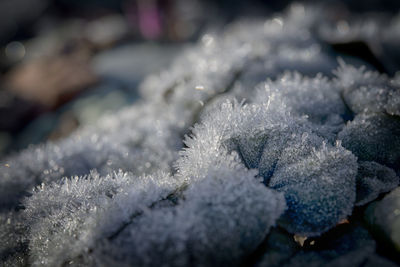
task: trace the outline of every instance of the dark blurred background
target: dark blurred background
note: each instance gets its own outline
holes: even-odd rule
[[[221,27],[240,17],[265,17],[286,7],[292,1],[230,0],[206,1],[192,0],[7,0],[0,0],[0,156],[25,148],[29,145],[49,140],[56,140],[69,134],[81,125],[93,123],[98,117],[107,112],[112,112],[137,101],[136,87],[146,75],[157,72],[168,66],[176,55],[186,46],[196,41],[200,35],[208,29]],[[341,6],[353,12],[381,12],[396,13],[399,9],[399,1],[379,0],[362,0],[340,2],[324,1],[327,7],[334,6],[340,10]]]

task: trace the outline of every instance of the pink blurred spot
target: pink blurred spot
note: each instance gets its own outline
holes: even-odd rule
[[[147,39],[155,39],[161,35],[161,29],[160,14],[156,4],[152,1],[138,1],[138,9],[139,29],[143,36]]]

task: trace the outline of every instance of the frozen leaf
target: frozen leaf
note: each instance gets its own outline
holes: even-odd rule
[[[357,68],[351,65],[347,65],[343,60],[339,60],[340,67],[335,72],[338,84],[342,89],[342,94],[345,102],[354,113],[362,113],[379,112],[400,116],[400,86],[395,81],[390,79],[386,76],[375,71],[369,71],[364,67]]]
[[[400,165],[400,118],[396,116],[392,116],[383,114],[358,114],[353,121],[349,122],[339,134],[338,139],[342,140],[343,146],[353,152],[358,158],[358,160],[365,161],[374,161],[380,164],[395,168],[397,170]]]
[[[356,205],[363,205],[377,198],[381,193],[388,192],[398,186],[399,182],[399,178],[393,170],[385,166],[379,164],[375,162],[364,162],[359,162],[358,172],[356,180],[357,190]]]
[[[152,177],[133,177],[129,174],[120,172],[106,177],[101,177],[96,173],[92,173],[88,176],[65,179],[60,183],[55,183],[38,187],[30,198],[25,201],[24,222],[29,229],[29,243],[30,259],[33,265],[61,265],[71,261],[78,261],[82,264],[88,264],[94,260],[90,257],[90,253],[102,242],[109,237],[118,232],[121,227],[132,219],[131,217],[141,213],[147,207],[161,200],[171,193],[179,186],[178,182],[167,175],[162,174]]]
[[[350,152],[339,146],[334,147],[324,144],[319,148],[314,150],[307,156],[300,155],[293,163],[285,164],[277,167],[270,181],[269,186],[281,192],[284,192],[288,207],[289,207],[284,216],[281,223],[290,232],[308,236],[317,235],[333,227],[340,221],[350,215],[352,211],[355,199],[355,177],[357,173],[357,166],[356,159]]]
[[[184,195],[184,199],[176,206],[157,209],[146,213],[130,226],[111,244],[105,245],[104,252],[111,246],[116,246],[122,248],[113,255],[104,254],[99,257],[107,264],[122,261],[128,265],[143,266],[158,266],[168,263],[169,266],[182,266],[193,265],[198,266],[215,265],[213,264],[235,266],[240,264],[240,259],[256,248],[261,242],[285,208],[283,195],[266,188],[254,178],[254,172],[248,170],[241,165],[238,158],[226,155],[225,161],[203,170],[203,178],[190,184]]]

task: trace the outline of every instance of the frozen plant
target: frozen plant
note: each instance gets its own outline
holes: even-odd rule
[[[349,112],[342,100],[340,93],[340,89],[334,82],[320,74],[312,78],[304,76],[297,72],[287,72],[279,76],[274,80],[269,80],[258,85],[256,93],[250,98],[253,102],[265,102],[267,99],[271,109],[278,109],[284,104],[290,112],[290,116],[306,116],[309,121],[314,124],[314,129],[331,141],[336,140],[336,134],[341,130],[344,125],[344,121],[349,117]]]
[[[263,265],[296,266],[306,263],[316,266],[392,264],[375,253],[376,244],[365,229],[357,224],[364,205],[398,186],[400,159],[399,74],[391,77],[346,64],[339,59],[339,66],[334,73],[336,55],[314,32],[328,15],[326,9],[295,4],[282,14],[275,14],[265,20],[242,20],[228,26],[223,33],[211,32],[203,35],[199,43],[185,50],[169,69],[146,78],[139,88],[141,99],[122,111],[104,117],[96,124],[83,126],[69,137],[57,142],[37,145],[2,160],[0,166],[0,258],[3,265],[67,266],[214,266]],[[396,205],[391,205],[391,214],[373,213],[391,223]],[[305,240],[303,248],[292,240]]]
[[[33,187],[42,183],[46,184],[59,181],[63,177],[80,176],[87,175],[95,168],[101,175],[105,176],[121,169],[138,175],[160,171],[170,172],[172,163],[177,157],[177,151],[181,147],[180,134],[177,130],[178,126],[170,112],[160,112],[164,108],[138,104],[115,114],[104,117],[95,125],[85,127],[79,130],[70,137],[55,143],[51,142],[26,149],[20,153],[9,157],[3,160],[0,166],[0,209],[11,209],[18,205],[22,197],[26,195]],[[161,113],[153,123],[149,123],[157,113]]]
[[[363,205],[375,199],[382,193],[388,192],[395,188],[399,185],[399,178],[393,170],[387,167],[372,161],[359,161],[358,172],[356,181],[357,187],[357,192],[356,205]]]
[[[129,266],[186,266],[190,265],[199,266],[221,265],[238,266],[242,258],[250,253],[260,244],[276,221],[285,209],[285,203],[283,195],[265,187],[254,178],[256,173],[245,168],[236,154],[217,155],[210,153],[209,157],[224,157],[225,161],[218,161],[214,164],[202,169],[202,178],[194,177],[186,177],[186,180],[194,180],[183,193],[183,197],[176,206],[157,207],[145,213],[131,224],[117,237],[104,247],[104,251],[112,251],[112,253],[99,253],[99,257],[106,265],[119,264],[125,264]],[[113,247],[121,248],[117,250],[110,249]]]
[[[342,140],[343,146],[351,151],[362,161],[374,161],[383,165],[394,168],[398,171],[400,164],[400,117],[388,115],[381,113],[375,113],[371,114],[357,114],[353,121],[349,122],[338,135],[338,139]]]
[[[25,209],[23,213],[25,226],[28,230],[30,263],[36,266],[59,266],[70,262],[77,264],[98,264],[97,259],[91,258],[91,253],[103,242],[112,236],[136,215],[142,213],[144,209],[164,199],[181,185],[179,181],[165,174],[159,174],[152,177],[134,177],[130,174],[120,172],[103,178],[93,171],[90,175],[68,179],[49,185],[42,185],[36,188],[32,196],[25,201]]]
[[[300,117],[291,117],[285,107],[271,109],[267,100],[265,104],[256,104],[242,105],[236,102],[227,102],[222,105],[219,111],[204,115],[203,122],[193,129],[193,137],[185,140],[187,147],[178,161],[178,172],[184,176],[202,177],[204,169],[213,164],[213,158],[208,155],[219,155],[226,149],[230,151],[237,151],[246,167],[250,169],[257,169],[261,179],[266,185],[284,193],[288,207],[281,224],[290,232],[309,235],[317,235],[333,227],[341,220],[351,214],[355,198],[355,179],[357,172],[356,158],[339,144],[333,146],[326,143],[322,137],[313,132],[312,124]]]
[[[386,113],[390,115],[395,115],[400,116],[400,85],[398,81],[398,76],[391,79],[385,75],[374,71],[366,70],[365,66],[358,68],[351,65],[347,65],[343,60],[339,60],[340,67],[334,72],[337,77],[336,83],[341,87],[343,98],[347,106],[355,113]]]

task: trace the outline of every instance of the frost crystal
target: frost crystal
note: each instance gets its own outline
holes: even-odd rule
[[[19,200],[31,189],[42,182],[46,184],[54,181],[58,181],[63,177],[87,175],[95,168],[101,175],[105,176],[121,169],[138,175],[160,171],[170,172],[172,162],[177,158],[177,151],[181,146],[178,128],[172,115],[167,112],[161,112],[162,108],[158,111],[154,107],[139,105],[122,111],[116,114],[105,117],[96,125],[87,127],[77,132],[71,137],[56,143],[51,143],[29,148],[21,153],[3,160],[6,164],[0,165],[0,193],[0,200],[1,208],[8,208],[16,206]],[[159,112],[163,114],[156,120],[150,129],[148,121]]]
[[[389,168],[372,161],[373,162],[364,162],[360,161],[359,164],[357,178],[357,196],[356,205],[363,205],[377,198],[380,193],[388,192],[395,188],[399,185],[399,178],[393,170]]]
[[[283,223],[289,231],[305,235],[314,235],[325,231],[333,227],[341,220],[351,214],[355,198],[355,176],[357,172],[356,158],[348,151],[340,147],[331,147],[323,145],[317,150],[313,151],[307,156],[302,155],[293,163],[277,167],[269,185],[273,188],[279,191],[284,192],[289,209],[283,219]]]
[[[2,262],[2,266],[23,266],[27,264],[27,256],[24,252],[25,246],[27,241],[25,236],[26,229],[23,224],[20,214],[16,214],[11,212],[0,213],[0,261]]]
[[[96,173],[92,173],[88,176],[65,179],[60,183],[55,183],[49,186],[43,185],[37,188],[32,196],[25,202],[24,221],[29,230],[29,248],[31,255],[31,263],[36,266],[47,265],[62,265],[74,260],[76,264],[86,264],[91,263],[90,253],[105,239],[111,236],[134,216],[153,204],[168,196],[180,185],[169,176],[161,174],[154,177],[133,177],[129,174],[120,172],[111,176],[101,177]]]
[[[349,122],[339,134],[338,137],[342,142],[343,146],[351,151],[362,161],[372,161],[398,169],[400,165],[400,118],[396,116],[392,116],[379,113],[374,114],[360,114],[355,117],[353,121]]]
[[[386,76],[374,71],[367,71],[364,67],[356,68],[353,66],[345,64],[343,60],[339,60],[340,66],[336,71],[337,81],[342,89],[344,101],[354,113],[364,113],[379,112],[400,116],[400,88],[399,84],[396,84],[396,80],[391,80]]]
[[[123,260],[127,265],[144,266],[159,266],[166,263],[170,266],[185,266],[189,265],[206,266],[211,264],[236,266],[240,263],[240,259],[257,247],[265,237],[269,229],[275,222],[285,208],[284,200],[282,195],[266,188],[254,179],[254,172],[246,170],[243,166],[239,167],[237,158],[227,157],[223,166],[210,167],[204,174],[203,178],[192,183],[184,194],[184,200],[174,207],[162,207],[146,213],[130,226],[108,246],[115,246],[125,248],[111,256],[107,255],[100,256],[107,264]]]
[[[319,74],[313,78],[305,77],[296,72],[294,73],[287,72],[275,80],[277,81],[268,81],[258,86],[258,91],[251,99],[256,102],[264,102],[267,100],[270,109],[279,109],[282,105],[286,106],[292,116],[306,116],[308,120],[314,124],[316,130],[330,140],[335,140],[337,134],[343,126],[344,121],[349,117],[348,111],[341,98],[339,87],[327,78]]]
[[[382,43],[394,48],[399,41],[398,32],[399,18],[393,19],[387,29],[381,30],[383,23],[376,19],[355,21],[336,21],[322,8],[293,4],[283,14],[275,14],[266,20],[241,20],[227,27],[223,33],[205,33],[197,44],[184,50],[168,70],[147,77],[139,87],[140,99],[130,107],[102,118],[95,125],[85,125],[66,139],[34,146],[0,160],[0,265],[71,266],[277,266],[355,266],[392,265],[390,261],[376,254],[376,243],[359,222],[364,205],[398,186],[400,170],[400,72],[392,77],[345,63],[340,59],[337,67],[336,55],[323,40],[333,43],[358,37],[371,44],[374,35],[382,36]],[[397,190],[379,204],[371,204],[374,221],[393,242],[397,242],[395,234]],[[304,241],[303,248],[293,241],[294,236]],[[389,201],[390,215],[384,208]]]
[[[351,214],[355,198],[355,178],[357,171],[356,157],[339,145],[333,146],[326,144],[323,138],[312,132],[311,124],[303,119],[289,116],[287,111],[278,108],[270,109],[270,103],[260,104],[241,105],[237,103],[226,102],[221,107],[220,111],[204,115],[204,122],[193,129],[193,138],[186,139],[186,143],[189,148],[184,151],[183,156],[178,162],[179,171],[184,175],[191,173],[198,177],[202,177],[204,169],[213,164],[214,160],[211,156],[222,154],[225,149],[237,151],[246,167],[250,169],[258,169],[259,174],[266,185],[277,190],[285,193],[288,209],[282,224],[290,232],[312,235],[317,235],[329,229]]]

